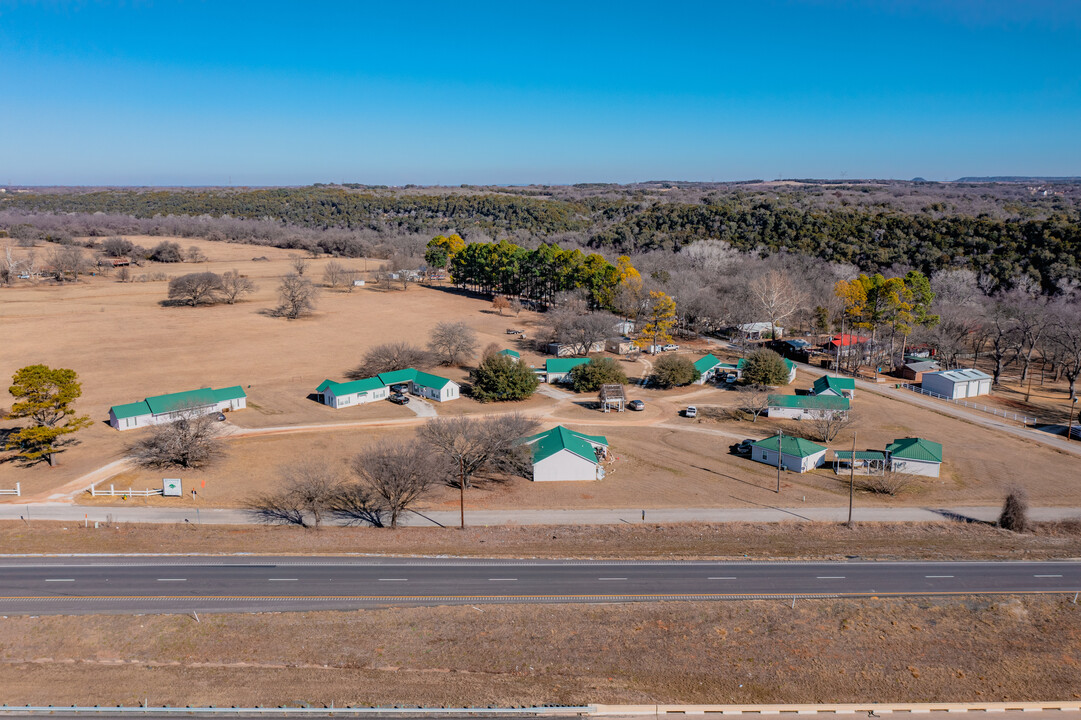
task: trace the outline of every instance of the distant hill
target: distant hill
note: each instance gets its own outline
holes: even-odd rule
[[[972,176],[960,178],[954,182],[973,183],[1000,182],[1019,183],[1046,183],[1069,184],[1081,184],[1081,176],[1053,177],[1029,176]]]

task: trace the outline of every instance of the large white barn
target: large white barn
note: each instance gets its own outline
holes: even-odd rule
[[[925,390],[950,399],[961,399],[991,393],[992,376],[977,369],[960,369],[934,372],[923,372],[921,387]]]
[[[125,430],[171,422],[185,415],[204,415],[246,408],[246,394],[240,385],[218,389],[206,388],[151,397],[139,402],[113,406],[109,412],[110,418],[109,423],[114,429]]]

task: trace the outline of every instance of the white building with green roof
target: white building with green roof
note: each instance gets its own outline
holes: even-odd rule
[[[695,368],[699,373],[699,377],[694,384],[704,384],[713,380],[719,369],[724,365],[719,359],[712,354],[707,354],[693,363]]]
[[[550,384],[566,382],[568,380],[570,372],[574,367],[591,362],[591,358],[586,357],[582,358],[565,358],[547,359],[545,363],[546,382]]]
[[[246,395],[241,385],[219,389],[205,388],[150,397],[138,402],[114,406],[109,411],[110,418],[109,423],[113,428],[120,430],[133,429],[171,422],[185,415],[203,415],[238,410],[246,408]]]
[[[594,436],[576,432],[560,425],[547,431],[521,439],[518,443],[528,446],[532,453],[534,481],[592,481],[604,478],[604,469],[601,462],[608,454],[608,440],[603,436]]]
[[[827,448],[805,439],[789,435],[779,436],[775,435],[753,443],[751,447],[751,460],[774,466],[778,466],[778,458],[783,469],[801,473],[812,470],[824,464]]]
[[[798,420],[819,418],[825,414],[838,415],[844,415],[848,413],[850,408],[850,402],[847,398],[828,395],[794,395],[772,394],[767,397],[767,417],[794,419]]]
[[[943,454],[943,446],[935,442],[920,438],[901,438],[885,446],[890,470],[894,472],[931,477],[939,477]]]
[[[336,409],[353,406],[386,399],[389,397],[389,387],[377,378],[367,378],[359,380],[341,383],[326,379],[316,388],[322,403]]]
[[[855,378],[839,377],[826,375],[818,378],[814,381],[811,391],[814,396],[831,396],[848,398],[850,399],[854,397],[855,389]]]

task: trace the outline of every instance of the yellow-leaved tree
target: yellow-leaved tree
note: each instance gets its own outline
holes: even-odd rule
[[[641,348],[648,348],[655,354],[659,346],[672,342],[671,332],[676,323],[676,304],[673,298],[662,291],[650,291],[649,296],[649,304],[645,314],[646,323],[640,332],[640,337],[634,342]]]

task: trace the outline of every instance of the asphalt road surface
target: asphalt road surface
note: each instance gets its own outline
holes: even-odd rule
[[[812,597],[1016,593],[1074,593],[1081,589],[1081,562],[1005,562],[941,563],[901,562],[785,563],[638,562],[418,559],[361,559],[322,557],[96,557],[0,558],[0,614],[69,614],[159,612],[232,612],[362,608],[393,605],[436,605],[496,602],[603,602],[743,599],[765,597]]]

